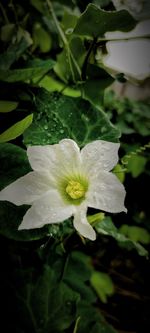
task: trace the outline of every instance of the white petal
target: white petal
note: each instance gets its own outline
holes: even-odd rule
[[[105,34],[105,38],[109,40],[121,39],[123,40],[132,38],[143,37],[149,37],[150,35],[150,20],[147,19],[147,20],[142,21],[138,23],[134,29],[128,32],[115,31],[111,32],[106,32]]]
[[[119,10],[125,9],[125,10],[129,11],[129,12],[132,16],[138,20],[143,18],[144,17],[149,17],[149,1],[139,0],[124,0],[126,1],[118,0],[112,0],[113,3],[116,9]]]
[[[34,206],[32,206],[26,213],[23,218],[23,220],[18,229],[21,230],[26,230],[38,228],[44,227],[43,226],[48,223],[46,223],[46,219],[42,219],[40,215],[38,214],[37,213]]]
[[[31,204],[40,197],[44,193],[50,190],[51,186],[51,182],[47,174],[43,174],[36,172],[31,172],[26,175],[18,179],[17,180],[6,187],[0,192],[0,200],[5,201],[3,200],[9,201],[17,205],[30,204]]]
[[[74,215],[74,219],[73,221],[74,227],[82,236],[91,240],[95,240],[96,238],[96,234],[94,230],[90,224],[89,223],[87,219],[86,214],[87,208],[86,211],[82,205],[81,205]]]
[[[113,213],[118,213],[123,211],[126,212],[126,208],[124,206],[124,201],[126,192],[123,185],[120,182],[115,175],[111,173],[106,171],[102,171],[94,177],[91,181],[88,193],[87,194],[87,198],[88,206],[91,207]]]
[[[57,190],[52,190],[50,191],[42,196],[42,197],[33,204],[38,214],[42,216],[42,217],[49,218],[49,223],[55,223],[60,222],[68,218],[73,215],[74,211],[74,206],[64,202],[59,193]]]
[[[26,214],[19,228],[20,229],[27,229],[38,228],[43,226],[46,224],[57,223],[62,222],[72,216],[74,212],[74,208],[72,205],[68,205],[64,203],[59,194],[56,190],[53,190],[43,195],[39,200],[35,201],[33,205]]]
[[[44,171],[46,170],[51,171],[51,169],[55,163],[56,161],[55,146],[57,145],[48,145],[42,146],[38,145],[40,146],[29,146],[27,149],[27,153],[30,164],[33,170],[40,171]]]
[[[142,39],[123,41],[111,41],[106,43],[106,47],[108,51],[107,55],[103,57],[103,63],[105,67],[116,72],[119,72],[124,73],[127,78],[130,78],[139,81],[143,80],[150,76],[150,39],[146,39]]]
[[[82,149],[81,154],[82,161],[85,168],[90,174],[94,174],[98,172],[100,169],[103,170],[110,170],[117,164],[118,160],[118,150],[120,145],[118,143],[114,143],[101,140],[97,140],[90,143],[88,144]]]
[[[56,177],[62,173],[63,174],[67,172],[69,171],[67,170],[73,171],[77,168],[80,163],[80,152],[79,148],[76,143],[72,140],[68,139],[63,139],[65,140],[61,140],[59,144],[50,145],[44,146],[32,146],[28,147],[27,152],[29,161],[31,165],[34,170],[41,171],[46,170],[50,172],[51,176],[55,178]]]

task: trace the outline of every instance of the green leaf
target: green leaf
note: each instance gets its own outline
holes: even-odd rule
[[[61,53],[57,56],[57,60],[56,64],[54,68],[55,73],[57,74],[60,79],[67,83],[70,80],[74,81],[78,81],[82,80],[75,66],[67,46],[65,47]],[[76,62],[79,67],[80,68],[81,68],[84,62],[87,53],[83,42],[81,38],[77,37],[74,36],[70,41],[69,43],[69,47]]]
[[[31,5],[37,9],[35,10],[37,10],[42,14],[46,14],[46,9],[42,0],[30,0]]]
[[[19,103],[14,101],[9,101],[1,100],[0,103],[0,113],[5,113],[10,112],[16,109]]]
[[[0,166],[1,164],[0,173],[0,189],[1,189],[8,185],[12,182],[14,181],[18,178],[23,176],[30,171],[31,171],[31,168],[28,161],[26,151],[23,149],[13,144],[9,143],[1,143],[0,146]]]
[[[123,167],[124,166],[122,166],[119,164],[118,164],[113,168],[113,172],[120,181],[122,183],[124,183],[125,177],[125,171]]]
[[[82,94],[83,98],[87,100],[96,106],[99,107],[103,105],[104,105],[104,94],[105,90],[113,81],[112,77],[111,77],[102,69],[92,64],[88,64],[86,69],[86,73],[85,74],[88,78],[85,83],[84,82],[81,86]]]
[[[26,145],[47,144],[51,144],[58,143],[61,139],[66,138],[71,138],[77,142],[79,146],[83,146],[89,142],[98,139],[100,139],[108,141],[117,142],[120,135],[120,132],[112,125],[107,116],[101,109],[97,109],[88,102],[80,98],[74,98],[63,96],[60,94],[50,94],[44,90],[40,90],[36,98],[36,111],[33,122],[29,129],[24,133],[24,141]]]
[[[29,43],[25,37],[22,37],[20,41],[19,42],[15,44],[11,44],[7,50],[3,53],[0,56],[0,73],[1,73],[2,70],[3,73],[3,79],[5,70],[7,74],[7,71],[13,63],[19,59],[20,57],[25,51],[29,46]],[[1,76],[2,76],[1,74],[0,75],[0,80],[2,80]]]
[[[91,302],[91,303],[95,301],[95,296],[92,290],[86,284],[90,279],[92,271],[92,267],[90,262],[90,258],[81,252],[74,251],[68,258],[67,264],[63,275],[63,281],[72,289],[80,294],[81,299],[88,301],[86,302]]]
[[[95,106],[99,107],[103,103],[104,93],[105,88],[109,86],[112,82],[112,80],[108,78],[108,79],[87,80],[83,85],[82,88],[83,93],[82,94],[83,98],[89,101],[95,105]]]
[[[13,269],[3,282],[3,287],[5,291],[5,295],[9,296],[9,302],[5,316],[9,316],[9,322],[8,320],[5,327],[9,332],[10,327],[13,332],[23,332],[58,333],[63,332],[68,328],[69,328],[75,319],[77,303],[79,299],[79,295],[72,291],[67,285],[62,282],[57,282],[57,277],[54,272],[49,266],[45,265],[38,270],[34,268],[26,269]]]
[[[134,249],[137,251],[139,255],[148,257],[148,251],[142,246],[138,243],[126,237],[118,231],[118,230],[113,223],[110,217],[106,217],[104,220],[96,225],[96,230],[101,234],[113,237],[115,239],[119,242],[120,246],[122,246],[130,250],[133,249]]]
[[[61,23],[61,26],[67,38],[70,39],[71,36],[74,28],[77,22],[78,18],[79,17],[68,10],[65,10]]]
[[[45,88],[46,90],[50,92],[54,92],[55,91],[60,92],[64,95],[72,97],[80,97],[81,95],[81,94],[80,90],[74,89],[72,87],[68,86],[67,87],[65,83],[64,85],[64,82],[59,81],[50,76],[46,75],[45,75],[43,79],[38,83],[38,86],[41,87]]]
[[[80,317],[81,318],[78,324],[78,326],[77,333],[83,333],[87,332],[94,333],[117,333],[115,329],[105,321],[99,310],[94,308],[92,305],[85,302],[81,302],[78,304],[77,313],[78,317]]]
[[[52,69],[55,63],[53,60],[39,60],[37,59],[29,63],[29,67],[20,69],[6,70],[7,71],[1,70],[0,71],[0,80],[8,82],[15,82],[31,80],[36,77],[42,76],[47,73],[50,69]]]
[[[33,119],[33,114],[30,114],[22,120],[18,122],[14,125],[12,126],[1,134],[0,135],[0,143],[2,143],[10,141],[21,135],[31,124]]]
[[[150,233],[145,229],[141,227],[135,226],[129,226],[125,224],[124,224],[119,228],[119,232],[124,235],[131,239],[132,241],[139,242],[143,244],[149,244],[150,242]]]
[[[13,23],[9,23],[4,25],[3,25],[0,30],[0,39],[4,42],[10,42],[15,32],[15,24]]]
[[[139,176],[142,172],[144,172],[145,167],[147,160],[144,156],[135,155],[131,157],[128,161],[127,167],[127,171],[131,173],[133,178],[135,178]]]
[[[114,286],[112,281],[108,274],[100,272],[94,271],[91,277],[90,281],[92,286],[98,295],[100,299],[103,303],[105,303],[107,302],[107,298],[108,296],[112,296],[114,292]]]
[[[85,37],[92,38],[104,37],[104,34],[109,31],[113,31],[117,30],[126,32],[134,28],[136,24],[136,22],[133,18],[129,13],[129,12],[125,10],[117,11],[106,11],[101,9],[93,4],[89,4],[86,9],[81,15],[79,18],[74,30],[74,34]]]
[[[50,34],[42,27],[40,23],[36,22],[33,27],[33,40],[34,44],[33,48],[39,46],[41,52],[45,53],[50,51],[52,44],[52,40]]]

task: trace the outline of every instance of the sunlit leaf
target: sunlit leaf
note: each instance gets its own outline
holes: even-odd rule
[[[128,160],[127,169],[128,172],[131,172],[132,176],[135,178],[139,176],[142,172],[144,172],[145,167],[147,160],[144,156],[136,155],[133,156]]]
[[[115,239],[118,241],[120,245],[130,250],[133,249],[134,249],[137,251],[139,255],[148,257],[148,251],[142,246],[138,243],[126,237],[122,234],[119,231],[115,226],[112,221],[110,217],[106,217],[104,220],[96,225],[96,230],[101,234],[113,237]]]
[[[18,105],[18,102],[12,101],[7,101],[1,100],[0,103],[0,111],[1,113],[5,113],[10,112],[16,109]]]
[[[92,286],[95,290],[99,297],[102,302],[105,303],[107,302],[107,297],[112,295],[114,292],[114,286],[112,281],[109,275],[105,273],[96,271],[95,270],[92,274],[90,281]]]
[[[31,124],[33,119],[33,114],[30,114],[22,120],[18,122],[14,125],[12,126],[1,134],[0,135],[0,143],[2,143],[10,141],[21,135]]]
[[[149,244],[150,242],[150,233],[145,229],[141,227],[137,226],[129,226],[125,224],[124,224],[119,228],[119,232],[124,235],[131,239],[132,241],[139,242],[143,244]]]

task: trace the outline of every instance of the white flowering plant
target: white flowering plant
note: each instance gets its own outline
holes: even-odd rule
[[[2,17],[0,21],[0,40],[2,44],[2,52],[0,56],[0,189],[0,229],[1,263],[0,286],[2,317],[1,326],[5,327],[5,331],[17,333],[91,333],[131,331],[130,323],[132,314],[128,313],[129,321],[122,314],[118,320],[116,313],[126,314],[125,302],[118,300],[118,293],[123,296],[126,285],[119,285],[117,277],[123,281],[133,281],[141,269],[147,269],[148,248],[150,236],[147,226],[147,196],[141,194],[142,203],[138,201],[139,192],[142,193],[143,187],[135,189],[140,176],[148,174],[147,167],[149,160],[147,152],[149,127],[149,102],[117,101],[109,91],[111,85],[115,80],[120,83],[127,80],[141,84],[149,75],[149,17],[139,20],[139,13],[143,8],[142,2],[138,1],[138,17],[132,13],[135,6],[126,1],[127,6],[119,7],[119,1],[72,1],[28,0],[25,4],[16,0],[9,3],[2,0],[0,6]],[[142,263],[140,269],[136,261],[139,256]],[[107,316],[108,306],[113,314]],[[126,279],[126,273],[132,277]],[[147,289],[147,281],[143,281]],[[133,290],[133,298],[137,294]]]

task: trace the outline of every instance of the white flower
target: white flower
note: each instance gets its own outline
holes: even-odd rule
[[[32,205],[25,215],[19,229],[26,229],[39,228],[47,224],[61,222],[74,215],[73,223],[76,230],[82,235],[94,241],[96,237],[95,231],[88,222],[86,215],[88,207],[91,207],[113,213],[121,212],[127,210],[124,206],[125,191],[123,186],[119,181],[114,174],[109,172],[116,164],[118,160],[118,152],[119,144],[98,140],[88,144],[80,151],[78,146],[73,140],[65,139],[58,144],[42,146],[31,146],[27,148],[27,155],[33,171],[15,181],[0,192],[0,200],[6,200],[18,205],[27,204]]]
[[[133,17],[137,18],[137,19],[143,16],[143,9],[144,11],[146,5],[146,1],[149,1],[147,0],[112,0],[114,6],[117,10],[121,10],[124,9],[129,11]]]
[[[102,55],[97,52],[97,60],[101,62],[103,67],[114,76],[118,73],[124,73],[125,78],[134,83],[137,83],[144,80],[150,76],[150,39],[147,37],[150,37],[150,20],[146,20],[141,22],[131,31],[124,33],[126,32],[113,31],[115,32],[107,32],[105,35],[105,39],[109,41],[106,42],[106,46],[107,54]]]

